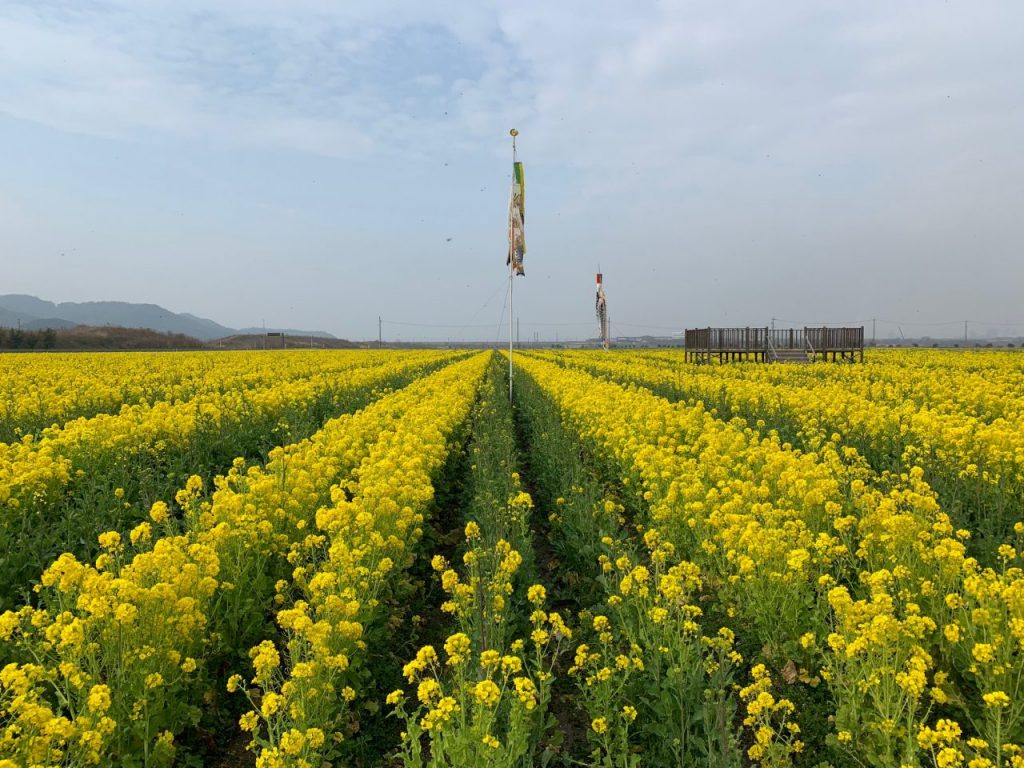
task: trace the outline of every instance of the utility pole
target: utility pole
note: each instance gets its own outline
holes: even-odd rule
[[[872,347],[876,346],[876,318],[872,318]]]
[[[381,316],[378,316],[378,349],[382,349],[382,320]]]
[[[266,329],[265,319],[262,319],[263,337],[263,350],[266,350],[267,346],[267,342]]]
[[[516,344],[520,344],[521,340],[520,333],[520,320],[517,316],[516,321]]]
[[[964,338],[965,346],[968,342],[968,320],[964,320]]]

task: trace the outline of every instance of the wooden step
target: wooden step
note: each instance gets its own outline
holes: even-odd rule
[[[796,349],[782,349],[774,351],[774,355],[769,351],[769,358],[775,362],[784,363],[801,363],[805,364],[809,363],[808,353],[804,350]]]

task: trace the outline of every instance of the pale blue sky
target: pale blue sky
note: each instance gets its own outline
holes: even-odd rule
[[[962,319],[1022,324],[1024,172],[1024,45],[1024,6],[1015,2],[789,3],[386,2],[298,0],[67,0],[0,3],[0,293],[25,292],[56,301],[111,299],[157,303],[235,326],[260,324],[321,329],[350,338],[376,337],[376,318],[469,328],[385,327],[389,337],[494,338],[502,307],[510,126],[518,126],[527,182],[527,276],[515,284],[523,335],[593,336],[593,271],[603,266],[614,332],[624,334],[710,324],[766,324],[772,316],[803,322],[902,320],[905,333],[940,335],[945,326],[910,325]]]

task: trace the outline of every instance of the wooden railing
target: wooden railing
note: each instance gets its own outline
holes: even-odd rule
[[[792,329],[766,329],[766,333],[769,335],[773,347],[777,350],[802,350],[806,349],[805,335],[803,329]]]
[[[770,346],[777,350],[788,350],[795,349],[815,351],[858,350],[864,347],[864,327],[834,327],[775,329],[755,327],[733,328],[707,328],[690,329],[685,330],[685,346],[689,349],[719,351],[764,351]]]
[[[822,327],[820,328],[805,328],[803,332],[807,334],[808,340],[815,349],[822,350],[858,350],[863,348],[864,342],[864,327],[844,327],[838,328]]]
[[[863,362],[864,340],[864,327],[815,327],[776,329],[763,327],[723,328],[688,328],[684,334],[686,359],[697,362],[710,362],[715,356],[720,362],[742,360],[774,362],[784,357],[788,360],[794,359],[791,353],[796,351],[803,352],[809,361],[833,359],[851,362],[858,358]]]
[[[685,346],[690,349],[707,349],[730,351],[763,351],[767,346],[767,328],[751,327],[742,328],[709,328],[687,329],[685,333]]]

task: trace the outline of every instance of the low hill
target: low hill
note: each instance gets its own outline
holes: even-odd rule
[[[262,333],[263,329],[245,329],[241,331],[220,324],[214,321],[187,313],[176,313],[156,304],[145,304],[116,301],[64,302],[59,304],[24,294],[0,295],[0,327],[31,329],[66,327],[81,325],[93,327],[108,326],[127,328],[144,328],[163,333],[181,334],[205,341],[227,337],[243,333]],[[331,334],[320,331],[296,330],[283,330],[289,335],[334,338]],[[266,329],[271,332],[281,329]]]

